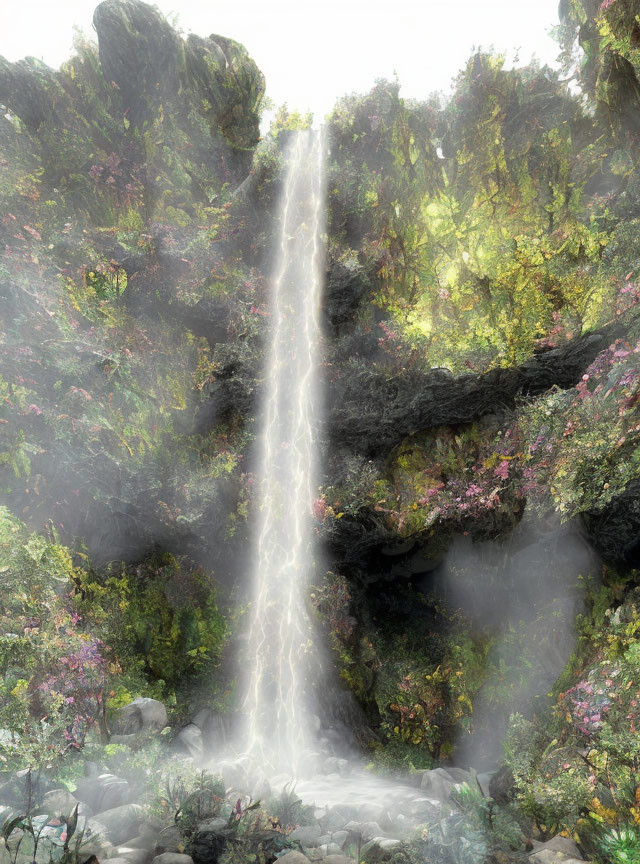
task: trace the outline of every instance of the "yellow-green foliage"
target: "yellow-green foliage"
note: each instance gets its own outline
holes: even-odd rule
[[[120,660],[124,675],[130,675],[131,687],[139,686],[146,678],[161,691],[169,692],[200,675],[207,675],[208,690],[216,689],[213,671],[219,662],[228,632],[226,619],[216,604],[215,592],[210,573],[186,567],[171,555],[151,557],[136,568],[113,567],[100,579],[90,574],[83,575],[82,590],[86,593],[85,608],[95,611],[104,640],[111,644]]]
[[[69,550],[39,534],[32,533],[4,507],[0,507],[0,573],[3,589],[0,593],[0,725],[6,730],[0,742],[0,764],[37,765],[56,762],[68,749],[82,742],[92,727],[100,727],[102,721],[101,706],[110,677],[117,673],[117,663],[108,660],[91,629],[91,621],[78,619],[75,594],[79,572],[73,565]],[[62,735],[65,727],[69,735]]]

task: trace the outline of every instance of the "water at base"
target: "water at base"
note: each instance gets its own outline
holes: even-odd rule
[[[324,275],[325,144],[322,132],[305,131],[294,134],[287,153],[287,168],[281,203],[279,245],[277,250],[270,302],[271,330],[265,370],[264,401],[260,423],[251,583],[252,593],[247,666],[250,671],[243,708],[247,719],[244,747],[256,762],[300,777],[308,765],[308,753],[313,747],[313,720],[310,693],[314,683],[309,660],[314,649],[312,626],[306,596],[314,565],[312,506],[317,488],[317,432],[320,421],[321,394],[318,382],[321,295]]]

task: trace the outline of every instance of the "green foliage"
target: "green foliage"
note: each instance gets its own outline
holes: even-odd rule
[[[444,108],[435,103],[409,103],[399,98],[397,86],[382,81],[368,96],[343,100],[331,115],[333,228],[374,263],[381,282],[377,301],[393,318],[402,339],[431,365],[459,369],[511,364],[527,359],[542,340],[570,336],[606,321],[613,311],[614,286],[600,261],[609,242],[606,224],[608,209],[589,199],[588,186],[606,157],[600,131],[549,69],[505,70],[501,58],[477,54],[459,77],[452,101]]]
[[[202,676],[210,676],[219,662],[228,631],[226,620],[218,608],[210,575],[201,570],[188,568],[170,555],[151,557],[134,569],[113,567],[100,577],[95,574],[84,574],[81,583],[81,591],[85,592],[84,607],[88,610],[97,610],[104,639],[111,644],[120,660],[125,678],[132,690],[145,686],[145,681],[159,685],[163,694]]]
[[[564,392],[557,391],[534,403],[522,413],[521,428],[529,443],[524,463],[529,465],[526,473],[532,481],[532,491],[549,489],[559,511],[566,516],[600,509],[623,491],[638,475],[640,468],[640,453],[636,407],[640,382],[639,344],[633,330],[628,340],[619,340],[603,351],[585,372],[576,388]]]
[[[393,856],[393,864],[482,864],[499,860],[519,860],[524,850],[524,836],[518,824],[510,813],[503,808],[497,807],[491,798],[485,798],[479,787],[463,784],[451,795],[456,810],[433,825],[427,826],[418,837],[401,847]]]
[[[264,808],[268,814],[271,821],[284,829],[293,828],[302,824],[311,824],[313,816],[313,808],[304,804],[295,793],[295,785],[291,783],[286,785],[279,796],[266,802]]]
[[[199,824],[208,819],[215,818],[220,814],[225,798],[225,786],[221,779],[202,771],[199,776],[194,787],[187,793],[182,778],[178,779],[178,787],[167,784],[168,796],[174,800],[179,797],[179,804],[175,814],[175,821],[184,836],[189,837],[193,834]]]
[[[104,715],[106,696],[111,678],[117,671],[117,663],[110,661],[89,622],[79,618],[75,601],[75,586],[78,575],[67,549],[36,534],[32,534],[4,508],[0,508],[0,571],[5,589],[0,600],[0,724],[4,730],[0,743],[0,761],[7,766],[40,768],[55,765],[68,751],[80,748],[92,727],[105,733]]]
[[[640,831],[637,825],[631,825],[626,827],[606,829],[598,834],[597,844],[598,852],[614,864],[631,864],[640,858]]]
[[[533,723],[518,715],[512,717],[505,747],[506,757],[514,775],[520,807],[534,822],[542,834],[550,836],[561,828],[579,836],[582,844],[612,862],[625,861],[616,850],[632,849],[640,822],[640,754],[637,743],[637,725],[640,721],[640,695],[637,686],[638,633],[640,629],[636,592],[632,592],[622,605],[602,611],[601,604],[594,605],[594,614],[581,620],[581,650],[572,662],[572,672],[565,674],[555,688],[557,701],[554,713]],[[610,590],[602,597],[612,599]]]

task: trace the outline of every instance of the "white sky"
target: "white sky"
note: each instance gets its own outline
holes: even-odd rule
[[[166,15],[176,13],[181,30],[201,34],[219,33],[243,42],[267,78],[267,92],[277,105],[286,101],[291,109],[313,110],[318,117],[329,111],[339,95],[369,90],[376,78],[398,75],[404,96],[424,98],[435,90],[448,92],[453,79],[475,47],[494,48],[512,58],[516,48],[523,64],[535,55],[543,62],[552,63],[559,52],[548,31],[558,23],[558,0],[321,0],[158,0],[157,5]],[[97,0],[0,0],[0,53],[11,61],[30,54],[56,67],[69,56],[74,25],[93,34],[91,19]]]

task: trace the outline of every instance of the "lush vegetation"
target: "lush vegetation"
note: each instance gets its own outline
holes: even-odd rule
[[[637,664],[640,634],[635,585],[640,529],[640,283],[639,136],[640,12],[631,0],[562,0],[558,33],[564,68],[507,69],[501,57],[477,53],[460,73],[450,102],[404,100],[397,83],[381,81],[367,94],[341,98],[328,118],[328,245],[324,379],[329,417],[322,451],[327,469],[313,509],[329,572],[319,575],[312,598],[343,688],[352,692],[361,714],[360,738],[374,771],[404,773],[466,758],[493,728],[506,735],[506,756],[513,778],[509,801],[496,803],[468,788],[459,803],[469,847],[451,847],[462,829],[455,819],[398,852],[398,861],[503,859],[522,853],[524,837],[565,833],[601,862],[629,862],[640,844]],[[158,12],[143,3],[107,1],[96,12],[97,45],[79,37],[70,60],[56,71],[32,59],[0,65],[0,574],[0,768],[58,772],[71,785],[84,755],[132,776],[144,766],[156,785],[144,804],[163,816],[198,784],[167,788],[155,761],[198,708],[213,707],[233,723],[235,679],[243,661],[239,636],[246,599],[246,547],[253,490],[251,455],[268,311],[269,256],[285,143],[312,118],[282,109],[260,139],[265,80],[243,47],[223,37],[183,39]],[[298,825],[304,815],[293,792],[263,809],[232,814],[213,780],[205,792],[230,824],[224,861],[243,860],[260,843],[262,860],[285,849],[273,824]],[[132,749],[111,734],[117,710],[140,695],[166,703],[171,730]],[[510,597],[499,625],[483,598]],[[570,638],[578,611],[579,642]]]

